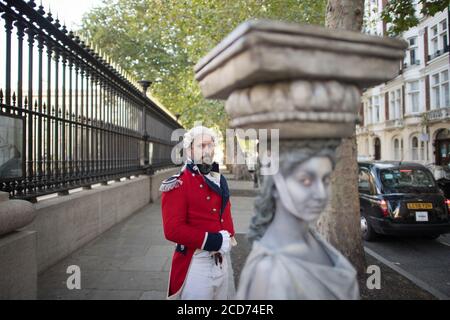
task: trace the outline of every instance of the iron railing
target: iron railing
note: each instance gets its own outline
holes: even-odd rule
[[[63,26],[40,6],[36,8],[35,1],[11,0],[0,0],[0,28],[4,27],[4,32],[0,32],[0,75],[4,81],[0,81],[0,190],[8,192],[12,198],[35,200],[37,196],[58,192],[65,193],[70,189],[151,171],[172,164],[170,155],[175,142],[170,141],[172,131],[181,127],[179,123],[87,45]]]

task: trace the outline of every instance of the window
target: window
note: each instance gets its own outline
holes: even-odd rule
[[[395,119],[395,91],[391,91],[389,94],[389,118],[391,119]]]
[[[431,79],[432,91],[432,107],[433,109],[449,107],[450,106],[449,77],[448,70],[441,71],[443,72],[432,75]]]
[[[399,139],[395,138],[394,141],[394,160],[401,160],[401,155]]]
[[[389,95],[390,99],[389,100],[389,115],[390,119],[398,119],[400,118],[401,100],[401,90],[399,89],[397,90],[391,91]]]
[[[403,139],[401,139],[400,142],[400,160],[403,160],[403,147],[404,147],[403,143]]]
[[[439,56],[443,53],[448,51],[448,36],[447,19],[444,19],[439,23],[434,26],[430,29],[430,53],[432,59]]]
[[[380,109],[379,100],[379,96],[374,96],[373,99],[374,99],[373,104],[374,109],[375,113],[374,118],[374,122],[376,123],[380,122]]]
[[[431,54],[434,55],[437,53],[438,49],[438,27],[437,25],[431,28]]]
[[[420,159],[422,160],[426,160],[425,157],[425,145],[424,141],[420,141],[420,151],[419,149],[420,155]]]
[[[409,43],[409,51],[410,65],[420,64],[418,63],[420,62],[416,60],[418,47],[417,46],[417,37],[413,37],[408,39]]]
[[[401,116],[401,111],[400,113],[401,107],[401,90],[399,89],[397,90],[396,91],[396,105],[395,103],[396,108],[395,111],[396,119],[399,119]]]
[[[440,83],[439,74],[434,74],[431,79],[432,83],[432,108],[435,109],[440,108]]]
[[[372,123],[372,99],[369,99],[368,102],[368,106],[367,119],[367,123],[370,124]]]
[[[450,103],[449,80],[449,75],[448,70],[444,70],[446,71],[441,72],[441,82],[442,100],[443,100],[442,103],[443,107],[450,107]]]
[[[392,119],[398,119],[400,118],[401,100],[401,90],[399,89],[400,90],[395,90],[390,92],[389,95],[389,118]]]
[[[445,18],[444,20],[440,22],[440,39],[441,45],[443,49],[443,52],[447,52],[448,50],[448,45],[447,26],[447,21]]]
[[[411,148],[412,154],[412,160],[419,160],[419,142],[417,137],[413,137],[412,140],[412,144]]]
[[[419,81],[414,81],[409,83],[408,84],[408,92],[410,107],[410,112],[414,113],[419,112],[421,108],[420,109],[419,93],[420,95],[419,86]]]
[[[380,176],[383,189],[384,193],[397,193],[422,192],[427,189],[436,187],[431,172],[420,169],[413,169],[405,168],[399,167],[401,168],[384,169],[380,170]]]
[[[369,194],[370,192],[370,177],[369,172],[365,169],[361,169],[359,170],[358,181],[358,186],[359,192]]]

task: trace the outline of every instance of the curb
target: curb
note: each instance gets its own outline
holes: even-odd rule
[[[389,261],[372,250],[364,246],[364,251],[379,261],[408,279],[416,285],[422,289],[428,292],[440,300],[450,300],[450,297],[438,290],[432,287],[426,283]]]

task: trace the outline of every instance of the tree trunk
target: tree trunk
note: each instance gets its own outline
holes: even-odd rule
[[[364,0],[328,0],[327,6],[326,21],[325,23],[328,28],[337,29],[342,29],[360,32],[362,30],[364,9]]]
[[[252,180],[252,176],[248,170],[248,168],[246,164],[240,164],[236,163],[234,164],[233,165],[233,169],[234,179],[237,180]],[[236,162],[238,158],[238,155],[240,155],[240,159],[244,159],[244,155],[236,136],[234,138],[235,146],[235,150],[234,148],[235,156],[234,158]]]
[[[357,270],[360,277],[364,274],[366,265],[360,229],[360,215],[358,189],[358,175],[357,154],[356,137],[355,134],[350,138],[342,139],[341,145],[337,149],[337,163],[331,179],[332,186],[330,204],[318,222],[318,228],[328,241],[347,257]],[[361,31],[363,20],[364,0],[329,0],[327,5],[326,26],[330,28],[341,29],[345,29],[355,31]]]

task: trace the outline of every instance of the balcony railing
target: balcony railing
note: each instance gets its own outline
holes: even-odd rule
[[[428,61],[432,60],[448,52],[449,52],[449,46],[447,45],[445,45],[443,49],[444,50],[437,50],[434,54],[430,55],[428,55]]]
[[[450,107],[446,107],[448,108],[442,108],[429,111],[426,114],[428,121],[438,121],[446,119],[450,119]]]
[[[385,128],[389,130],[389,129],[393,129],[400,128],[404,126],[404,122],[403,119],[393,119],[385,121]]]

